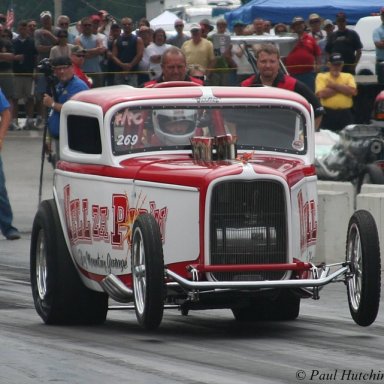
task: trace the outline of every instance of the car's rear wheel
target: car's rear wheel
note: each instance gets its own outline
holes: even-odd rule
[[[162,321],[164,306],[165,285],[164,276],[164,262],[161,236],[159,226],[152,215],[146,213],[139,216],[135,222],[133,227],[132,250],[132,273],[134,297],[136,316],[139,323],[144,329],[154,329],[158,327]]]
[[[48,200],[42,202],[34,219],[31,238],[30,259],[30,273],[32,293],[36,310],[45,323],[50,324],[99,324],[105,321],[108,309],[108,297],[105,293],[95,292],[84,286],[73,263],[66,245],[57,210],[54,200]]]
[[[244,307],[234,308],[232,310],[234,316],[237,321],[287,321],[296,319],[298,317],[300,309],[300,298],[288,290],[281,290],[276,297],[270,298],[262,298],[252,299],[249,305]]]
[[[355,212],[352,216],[349,222],[346,249],[346,259],[350,264],[350,276],[347,277],[347,289],[350,312],[353,319],[358,325],[367,326],[371,324],[375,321],[379,308],[381,284],[381,269],[379,239],[376,225],[374,219],[370,213],[366,211],[361,210]]]

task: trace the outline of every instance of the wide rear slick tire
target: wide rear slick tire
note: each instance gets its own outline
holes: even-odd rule
[[[355,212],[349,221],[346,248],[346,261],[350,263],[350,276],[347,276],[347,288],[349,307],[352,318],[359,326],[368,326],[374,322],[377,316],[379,307],[381,288],[381,269],[380,250],[378,233],[374,218],[368,211],[361,210]]]
[[[165,289],[164,260],[160,228],[152,215],[145,213],[139,216],[135,222],[133,227],[132,248],[132,272],[134,299],[136,316],[139,323],[142,327],[148,330],[156,329],[162,321],[164,306]]]
[[[46,200],[41,203],[34,219],[31,238],[30,259],[30,274],[32,293],[35,306],[37,312],[46,324],[99,324],[105,321],[108,309],[108,294],[90,290],[83,284],[73,263],[66,244],[54,200]]]

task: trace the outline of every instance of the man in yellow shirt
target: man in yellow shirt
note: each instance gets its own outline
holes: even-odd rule
[[[202,37],[201,25],[197,24],[192,24],[190,29],[191,35],[191,39],[183,43],[181,50],[185,54],[187,62],[187,66],[197,64],[202,66],[205,70],[209,70],[213,68],[215,63],[215,58],[213,46],[212,42]]]
[[[357,87],[354,77],[349,73],[341,72],[344,64],[342,57],[340,53],[334,53],[330,55],[328,64],[329,68],[329,72],[319,73],[316,78],[316,96],[318,96],[325,110],[322,121],[321,128],[328,129],[337,132],[349,124],[352,124],[354,119],[352,111],[353,103],[353,98],[357,93]]]

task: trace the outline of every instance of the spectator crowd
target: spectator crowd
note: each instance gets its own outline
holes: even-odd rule
[[[200,23],[189,25],[189,31],[184,31],[185,25],[183,20],[177,19],[174,24],[175,31],[172,35],[160,28],[153,30],[145,17],[136,22],[129,17],[123,17],[117,21],[104,10],[83,18],[76,23],[76,29],[69,29],[71,21],[67,15],[60,15],[55,22],[50,11],[41,11],[39,20],[20,20],[14,32],[5,29],[5,16],[0,14],[0,86],[11,107],[12,120],[10,130],[42,129],[48,117],[49,110],[43,96],[50,93],[49,77],[39,69],[46,58],[52,61],[61,57],[69,57],[73,64],[75,75],[83,80],[88,86],[94,88],[108,85],[125,84],[137,87],[159,80],[162,75],[162,61],[165,52],[171,48],[178,48],[184,56],[188,76],[197,71],[196,77],[208,85],[222,85],[237,86],[255,73],[257,52],[260,44],[245,47],[242,43],[232,43],[226,20],[218,19],[215,26],[207,19],[202,19]],[[249,26],[237,19],[231,27],[235,36],[269,36],[295,32],[297,39],[292,50],[285,56],[278,57],[290,76],[303,84],[318,97],[321,103],[329,109],[331,103],[327,102],[324,93],[317,89],[325,81],[319,81],[318,76],[329,72],[333,53],[341,55],[340,72],[353,75],[361,54],[362,45],[358,34],[347,27],[347,16],[341,12],[335,15],[335,20],[324,20],[316,13],[310,14],[307,20],[300,16],[294,17],[290,25],[279,23],[272,25],[270,21],[258,17]],[[379,65],[384,57],[381,37],[384,33],[380,30],[376,34]],[[18,123],[20,100],[24,101],[26,119],[23,127]],[[338,105],[338,109],[351,109],[350,100],[344,104]],[[334,76],[323,77],[328,82],[336,81]],[[351,78],[347,76],[349,86],[356,87]],[[343,75],[336,80],[344,85],[345,79]],[[339,87],[337,91],[342,93],[345,88]]]
[[[62,14],[54,21],[50,11],[41,11],[39,20],[20,20],[14,32],[6,28],[6,16],[0,15],[0,153],[7,130],[32,130],[47,127],[54,144],[58,146],[60,111],[62,106],[72,95],[83,90],[111,85],[127,84],[136,87],[151,87],[160,82],[173,81],[191,81],[200,85],[255,86],[271,86],[290,90],[302,94],[314,108],[317,128],[326,128],[337,132],[353,121],[353,98],[358,93],[354,76],[356,66],[361,56],[362,44],[357,33],[348,27],[347,15],[339,11],[334,21],[322,18],[314,12],[305,20],[301,15],[294,17],[290,25],[279,23],[272,25],[270,21],[258,17],[249,26],[237,19],[231,26],[234,36],[268,36],[295,33],[297,37],[291,50],[285,56],[281,56],[279,43],[246,44],[240,39],[232,41],[226,20],[220,17],[214,26],[207,18],[190,26],[186,34],[183,20],[177,19],[174,23],[174,33],[170,36],[161,28],[153,30],[145,17],[136,22],[126,15],[117,21],[103,9],[78,21],[74,30],[70,29],[70,18]],[[0,230],[7,239],[14,240],[20,238],[19,230],[12,226],[12,210],[9,203],[0,155]],[[382,25],[373,32],[373,38],[376,48],[378,80],[384,84],[384,7],[380,11]],[[19,120],[21,99],[25,110],[25,122],[22,127]]]

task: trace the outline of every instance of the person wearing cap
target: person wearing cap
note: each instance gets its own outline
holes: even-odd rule
[[[295,45],[285,59],[285,64],[287,69],[291,76],[292,76],[306,84],[313,92],[315,88],[315,82],[316,72],[320,64],[321,56],[321,51],[316,41],[312,36],[305,32],[305,20],[301,17],[294,17],[291,24],[291,30],[298,35],[298,39]]]
[[[384,7],[380,9],[381,25],[374,30],[372,35],[373,41],[375,45],[376,51],[376,68],[377,80],[379,84],[384,84]]]
[[[205,19],[200,20],[199,25],[200,23],[201,28],[201,32],[202,38],[208,38],[209,33],[213,31],[214,27],[211,23],[209,19],[203,18]]]
[[[327,66],[328,60],[328,55],[325,50],[325,47],[327,43],[328,38],[333,31],[334,31],[335,27],[334,23],[329,19],[325,19],[323,23],[323,29],[325,33],[325,38],[318,43],[320,48],[321,48],[322,53],[321,58],[321,64],[320,71],[323,72],[328,71],[328,64]]]
[[[50,11],[44,11],[40,13],[41,27],[35,30],[34,35],[35,46],[38,53],[37,59],[37,63],[39,63],[44,59],[49,58],[51,48],[57,44],[58,42],[57,34],[58,28],[54,27],[52,23],[52,15]],[[48,85],[45,77],[43,74],[39,74],[37,78],[35,87],[36,105],[36,127],[40,129],[44,128],[47,115],[47,111],[44,107],[42,99],[44,94],[47,90]]]
[[[190,27],[191,39],[187,41],[182,45],[181,49],[185,55],[187,63],[187,65],[198,64],[202,66],[207,72],[214,67],[215,63],[215,58],[213,46],[212,42],[202,37],[202,32],[200,24],[192,24]]]
[[[81,91],[89,89],[86,83],[77,77],[74,73],[74,67],[71,58],[67,56],[61,56],[52,60],[51,64],[55,75],[58,80],[58,82],[55,87],[55,95],[44,94],[43,101],[45,107],[50,108],[50,112],[48,120],[48,128],[50,136],[54,139],[56,147],[56,160],[59,160],[59,143],[60,121],[60,114],[63,104],[71,98],[75,94]]]
[[[357,32],[351,29],[347,28],[347,19],[345,13],[339,12],[336,17],[337,30],[330,34],[327,40],[327,43],[324,50],[327,52],[328,56],[333,53],[336,52],[341,54],[344,62],[343,71],[355,75],[355,68],[360,59],[363,45]]]
[[[176,47],[172,46],[166,50],[162,56],[161,62],[162,74],[157,78],[145,83],[143,87],[152,87],[159,83],[173,81],[184,81],[193,82],[199,85],[203,85],[203,80],[193,77],[187,74],[187,65],[186,58],[182,50]]]
[[[308,19],[308,22],[310,29],[309,33],[316,41],[321,51],[320,66],[321,64],[320,70],[326,70],[327,66],[327,55],[325,51],[325,47],[327,40],[327,35],[326,31],[321,28],[321,23],[322,19],[317,13],[311,13]]]
[[[92,88],[92,79],[85,74],[82,70],[82,66],[83,66],[86,54],[86,50],[82,47],[78,45],[76,45],[71,48],[71,52],[70,57],[73,65],[74,71],[74,75],[78,76],[77,77],[85,82],[89,88]]]
[[[282,35],[286,33],[288,33],[288,26],[283,23],[277,23],[274,27],[274,31],[275,35]]]
[[[98,33],[100,33],[104,34],[108,38],[110,34],[112,25],[117,23],[113,16],[112,16],[105,10],[99,10],[96,14],[100,17],[100,21],[98,29]]]
[[[310,35],[318,42],[324,39],[326,36],[325,32],[321,29],[321,18],[317,13],[314,13],[310,14],[308,19],[309,29],[310,27],[309,35]]]
[[[92,80],[93,88],[103,86],[102,72],[100,63],[106,49],[101,38],[94,34],[92,30],[93,26],[92,19],[91,17],[85,17],[81,19],[82,33],[76,37],[75,41],[75,45],[79,45],[83,47],[86,51],[85,61],[83,66],[83,70]]]
[[[329,62],[329,72],[319,73],[316,78],[316,93],[325,109],[325,114],[322,121],[321,127],[336,132],[338,132],[346,126],[353,123],[354,119],[352,111],[353,103],[353,98],[357,93],[357,87],[353,74],[342,72],[344,62],[341,53],[334,52],[330,55]]]
[[[138,66],[143,56],[144,49],[144,45],[143,41],[140,37],[133,34],[133,20],[128,17],[121,18],[121,24],[124,32],[114,41],[112,49],[112,59],[119,68],[119,72],[115,76],[115,84],[126,84],[137,87],[138,85]]]
[[[270,43],[268,44],[260,44],[258,51],[256,51],[256,57],[257,73],[242,82],[241,86],[245,87],[256,86],[270,86],[288,90],[295,92],[301,95],[312,105],[315,116],[315,128],[318,129],[320,125],[324,109],[313,91],[308,88],[304,83],[289,75],[283,73],[280,69],[280,54],[276,45]]]
[[[33,78],[36,63],[37,51],[33,39],[28,32],[28,23],[25,19],[18,22],[17,30],[19,36],[12,41],[14,56],[13,66],[14,78],[13,110],[13,120],[18,127],[19,100],[23,99],[24,101],[26,117],[26,124],[20,129],[30,130],[35,129],[34,121],[33,117],[34,113]]]
[[[236,68],[236,71],[231,72],[230,81],[230,85],[237,86],[244,80],[254,73],[252,66],[249,61],[247,54],[245,50],[244,44],[240,43],[232,43],[231,49],[232,65],[229,65],[233,68]],[[235,36],[245,36],[245,28],[247,24],[240,20],[235,20],[232,25]],[[253,55],[253,51],[251,52],[248,51],[248,53]]]
[[[167,43],[176,47],[181,48],[184,42],[190,39],[190,37],[183,32],[184,28],[184,24],[183,20],[179,19],[176,19],[174,23],[174,27],[176,32],[176,34],[172,36],[167,39]]]

